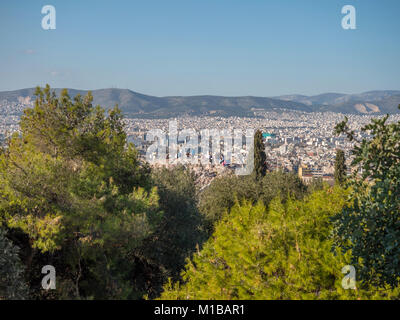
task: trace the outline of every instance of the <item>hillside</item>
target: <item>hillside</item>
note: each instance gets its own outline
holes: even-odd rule
[[[400,103],[400,91],[390,90],[385,90],[381,91],[371,91],[359,94],[351,94],[327,93],[314,96],[294,95],[290,95],[275,97],[278,99],[289,101],[293,101],[305,104],[312,107],[316,111],[326,111],[346,113],[357,113],[368,114],[372,113],[383,114],[390,113],[388,114],[398,113],[398,106]]]
[[[372,91],[360,94],[327,93],[314,96],[296,95],[289,95],[270,98],[249,96],[231,97],[204,95],[200,96],[180,96],[158,97],[142,94],[126,89],[109,88],[109,89],[92,90],[95,105],[100,105],[107,108],[111,108],[117,104],[126,116],[131,117],[156,118],[166,118],[186,115],[199,116],[203,115],[224,116],[254,116],[254,110],[292,110],[308,112],[328,111],[346,113],[367,114],[398,113],[397,107],[400,103],[400,91]],[[13,104],[26,103],[29,99],[34,100],[34,87],[20,90],[0,92],[0,102],[2,107]],[[77,94],[85,95],[88,91],[84,90],[68,89],[69,93],[73,97]],[[56,94],[60,93],[61,89],[55,89]]]

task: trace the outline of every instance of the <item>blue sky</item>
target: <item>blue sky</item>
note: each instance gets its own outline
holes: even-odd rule
[[[107,1],[101,0],[69,1],[1,0],[0,8],[0,90],[14,90],[48,83],[53,87],[64,87],[80,89],[95,89],[113,87],[126,88],[142,93],[160,96],[209,94],[234,96],[239,95],[270,96],[295,93],[308,95],[329,92],[352,93],[378,89],[400,89],[400,0],[394,0],[215,0],[179,0]],[[357,9],[357,30],[344,30],[341,26],[341,8],[349,3]],[[57,29],[45,31],[41,27],[41,7],[48,4],[55,6]]]

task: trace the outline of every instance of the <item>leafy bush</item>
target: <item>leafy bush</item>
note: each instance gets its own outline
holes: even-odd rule
[[[235,176],[233,175],[220,177],[214,180],[208,188],[201,194],[200,199],[199,208],[202,213],[209,222],[209,229],[213,231],[213,224],[221,219],[226,211],[231,209],[237,200],[246,200],[255,203],[260,200],[267,206],[274,197],[279,197],[284,201],[288,196],[292,196],[300,200],[307,192],[307,188],[298,176],[292,173],[286,173],[278,171],[268,173],[260,180],[256,180],[253,175],[245,176]]]
[[[350,253],[342,254],[340,250],[332,251],[331,226],[330,217],[339,211],[345,205],[346,191],[336,188],[316,192],[303,201],[290,199],[283,203],[277,197],[271,202],[268,211],[262,203],[254,205],[248,202],[233,207],[230,213],[217,223],[214,234],[201,251],[188,262],[182,274],[183,282],[166,283],[161,299],[341,299],[372,298],[398,298],[399,289],[392,291],[344,290],[341,285],[343,277],[341,270],[351,260]]]
[[[380,119],[375,119],[369,124],[362,128],[362,132],[369,132],[373,138],[365,138],[361,141],[357,141],[354,133],[348,128],[347,119],[336,126],[336,134],[345,133],[351,141],[355,141],[353,166],[354,174],[348,183],[352,191],[350,195],[351,201],[335,218],[335,227],[336,243],[346,251],[352,251],[352,264],[357,265],[359,277],[366,282],[381,286],[387,284],[393,287],[399,284],[400,276],[400,149],[400,122],[387,124],[388,116]]]

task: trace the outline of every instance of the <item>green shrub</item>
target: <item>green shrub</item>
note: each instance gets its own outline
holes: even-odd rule
[[[398,298],[398,291],[384,291],[380,293],[373,290],[346,290],[342,288],[341,283],[344,276],[341,271],[344,266],[349,264],[351,253],[342,254],[340,250],[332,251],[333,242],[330,236],[332,229],[330,221],[331,216],[341,210],[346,201],[346,191],[336,188],[316,192],[302,201],[289,199],[284,203],[278,198],[273,199],[268,209],[261,203],[254,205],[248,202],[235,205],[229,213],[216,226],[214,234],[205,245],[203,249],[188,262],[182,274],[183,281],[174,283],[170,282],[166,284],[161,299],[333,299]]]
[[[400,147],[400,122],[387,124],[388,116],[380,119],[375,119],[369,124],[362,128],[362,131],[370,133],[371,137],[358,141],[347,125],[347,119],[336,127],[336,133],[346,133],[350,140],[355,141],[355,146],[353,150],[354,158],[352,165],[355,174],[349,179],[348,183],[352,191],[350,195],[351,201],[335,218],[335,235],[336,243],[346,251],[352,251],[352,264],[356,265],[360,278],[369,283],[379,286],[389,285],[393,287],[398,286],[400,279]]]

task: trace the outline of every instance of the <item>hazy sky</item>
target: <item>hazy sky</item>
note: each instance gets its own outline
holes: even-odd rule
[[[53,87],[64,87],[80,89],[95,89],[113,87],[126,88],[142,93],[160,96],[209,94],[222,95],[248,95],[269,96],[293,93],[310,95],[326,92],[352,93],[378,89],[400,89],[400,0],[390,0],[183,0],[104,1],[100,0],[68,1],[0,0],[0,90],[14,90],[48,83]],[[349,3],[357,9],[357,30],[343,30],[341,8]],[[56,30],[43,30],[41,8],[49,4],[56,8]]]

